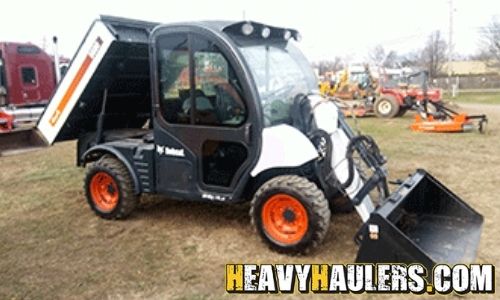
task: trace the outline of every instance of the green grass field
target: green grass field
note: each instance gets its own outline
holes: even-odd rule
[[[40,151],[0,158],[1,169],[0,178],[0,299],[210,299],[233,298],[224,291],[225,263],[352,263],[358,251],[353,239],[361,223],[356,213],[333,215],[329,231],[322,245],[308,256],[293,257],[272,252],[259,238],[250,225],[247,205],[230,206],[180,202],[158,197],[143,197],[140,207],[129,219],[122,221],[106,221],[95,216],[87,205],[82,187],[85,170],[75,167],[75,142],[65,142]],[[498,203],[500,164],[500,105],[486,104],[482,97],[471,97],[460,109],[473,113],[487,113],[490,120],[488,133],[435,134],[413,133],[408,128],[412,121],[412,112],[401,118],[386,120],[369,117],[350,122],[364,133],[373,136],[388,159],[390,179],[403,178],[418,168],[426,169],[483,215],[485,220],[477,261],[481,263],[500,263],[500,222],[500,207]],[[359,295],[352,298],[401,299],[401,295]],[[495,295],[482,295],[482,298],[495,299]],[[258,299],[263,295],[253,295],[249,299]],[[332,295],[322,295],[331,300]],[[295,298],[294,294],[284,298]]]
[[[456,98],[452,98],[447,95],[444,95],[444,99],[450,101],[460,103],[469,103],[492,104],[499,104],[500,106],[500,93],[479,93],[473,92],[475,93],[460,93]]]

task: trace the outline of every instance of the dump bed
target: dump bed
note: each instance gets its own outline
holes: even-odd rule
[[[66,74],[60,83],[37,125],[38,133],[50,144],[60,141],[78,138],[81,134],[95,131],[99,114],[103,107],[104,94],[108,95],[105,107],[106,115],[103,125],[103,129],[128,128],[141,128],[149,117],[151,109],[148,40],[150,31],[158,24],[148,22],[105,16],[101,16],[98,20],[94,21],[78,50]]]

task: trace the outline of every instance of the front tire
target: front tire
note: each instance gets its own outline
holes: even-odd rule
[[[400,106],[398,102],[393,96],[384,95],[377,99],[374,106],[375,113],[377,117],[382,118],[394,118],[398,114],[400,110]]]
[[[305,178],[293,175],[274,177],[262,185],[255,194],[251,202],[250,216],[252,222],[262,239],[273,249],[279,252],[294,254],[305,254],[320,244],[326,235],[329,225],[331,213],[328,202],[325,198],[323,193],[316,185]]]
[[[406,113],[408,110],[408,108],[403,108],[401,107],[397,115],[395,116],[398,117],[403,117]]]
[[[117,159],[110,155],[104,155],[95,163],[88,168],[84,186],[86,194],[87,201],[92,210],[99,216],[105,219],[123,219],[130,215],[137,205],[139,196],[135,195],[133,181],[126,167]]]

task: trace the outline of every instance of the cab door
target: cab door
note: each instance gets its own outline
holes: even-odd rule
[[[30,104],[35,104],[41,100],[40,87],[40,78],[37,67],[33,65],[21,65],[18,70],[20,77],[22,98],[23,100],[23,104],[29,105]]]
[[[224,42],[209,33],[200,34],[194,31],[172,29],[154,36],[154,57],[156,73],[153,77],[153,88],[157,94],[154,97],[154,131],[156,167],[156,183],[157,191],[172,196],[194,200],[223,201],[236,201],[249,176],[249,170],[256,162],[260,139],[256,108],[242,65],[228,49]]]

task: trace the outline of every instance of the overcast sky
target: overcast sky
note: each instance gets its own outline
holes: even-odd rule
[[[340,56],[346,59],[359,60],[378,44],[382,44],[386,50],[394,50],[402,54],[422,46],[430,32],[441,29],[443,36],[448,40],[449,16],[449,0],[378,0],[374,1],[366,0],[293,0],[289,1],[279,0],[162,0],[105,0],[56,1],[52,0],[25,0],[21,1],[9,1],[1,6],[0,25],[0,41],[30,41],[41,46],[45,37],[48,48],[52,36],[56,34],[59,38],[60,52],[71,58],[92,21],[102,14],[106,14],[166,23],[178,21],[224,19],[229,20],[241,20],[244,15],[249,19],[277,26],[284,26],[298,29],[304,38],[299,45],[311,60],[326,59]],[[500,0],[454,0],[454,41],[456,53],[469,54],[476,52],[479,40],[478,29],[488,24],[493,16],[500,16]]]

